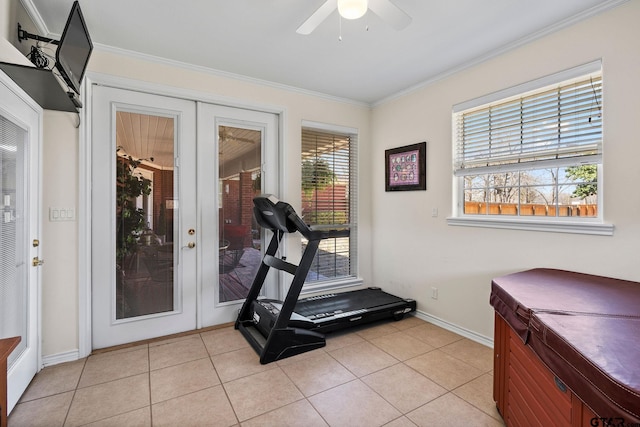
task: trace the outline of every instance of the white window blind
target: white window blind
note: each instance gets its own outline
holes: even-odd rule
[[[318,252],[308,275],[307,282],[315,282],[349,278],[355,276],[356,254],[356,202],[357,198],[356,169],[357,134],[337,132],[321,129],[303,128],[301,145],[302,177],[302,218],[308,225],[342,224],[350,224],[351,233],[349,237],[322,240]],[[303,240],[303,247],[307,243]]]
[[[24,206],[24,201],[20,198],[24,193],[24,178],[22,164],[24,153],[24,143],[27,133],[7,118],[0,116],[0,257],[0,337],[22,336],[23,341],[18,350],[14,351],[9,359],[9,367],[21,354],[26,344],[26,315],[25,310],[26,286],[24,286],[24,268],[20,267],[24,262],[23,242]]]
[[[602,140],[602,121],[601,117],[602,95],[602,76],[597,73],[542,89],[535,92],[472,109],[465,110],[454,114],[454,124],[456,136],[456,147],[454,169],[456,176],[460,176],[548,167],[566,166],[601,162]]]

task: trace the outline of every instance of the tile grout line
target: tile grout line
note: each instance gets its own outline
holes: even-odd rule
[[[365,381],[362,379],[368,376],[372,375],[376,373],[395,366],[402,365],[413,370],[417,374],[433,382],[434,381],[413,369],[405,363],[405,360],[401,360],[382,349],[369,339],[364,340],[399,362],[392,365],[367,374],[358,378],[365,386],[399,412],[401,415],[385,424],[385,425],[405,417],[411,422],[413,423],[407,416],[407,414],[435,400],[435,398],[406,413],[395,405],[374,389]],[[392,334],[388,333],[371,339],[375,339]],[[430,350],[422,354],[425,354],[434,350]],[[398,330],[398,332],[403,332],[402,330]],[[417,357],[422,356],[421,355],[415,356]]]
[[[152,395],[151,372],[151,361],[150,352],[151,354],[149,343],[146,344],[147,354],[147,358],[148,368],[147,372],[148,380],[148,387],[149,391],[148,395],[149,403],[149,414],[150,426],[153,427],[153,414]]]
[[[468,381],[449,391],[451,393],[455,396],[461,399],[467,403],[480,411],[485,414],[495,419],[493,415],[488,413],[483,409],[479,407],[472,402],[463,397],[456,394],[455,391],[472,382],[477,380],[483,376],[488,374],[490,371],[486,372],[484,372],[480,375]]]
[[[394,420],[407,416],[410,413],[444,396],[450,394],[460,399],[487,415],[492,416],[484,411],[462,397],[455,394],[453,391],[477,379],[486,374],[482,369],[476,368],[483,373],[451,390],[448,389],[439,384],[432,379],[417,371],[410,366],[406,364],[406,360],[400,360],[375,344],[375,343],[370,340],[383,337],[392,334],[388,333],[369,339],[365,338],[361,334],[357,334],[367,342],[399,362],[390,366],[374,371],[362,376],[359,376],[349,370],[356,378],[358,380],[374,393],[398,411],[402,415]],[[421,376],[441,387],[446,391],[444,394],[440,395],[405,413],[390,402],[383,396],[366,383],[363,378],[394,366],[400,365],[400,364],[407,367]],[[463,337],[460,339],[439,347],[432,346],[431,344],[424,342],[427,344],[433,347],[432,349],[427,351],[408,360],[422,356],[433,351],[442,349],[442,348],[460,341],[465,338]],[[453,358],[474,368],[476,367],[463,360],[451,355]],[[348,370],[349,369],[334,357],[335,360]],[[398,330],[398,332],[403,332],[403,330]],[[418,338],[418,341],[425,342],[423,341]],[[356,344],[354,343],[344,347]],[[328,354],[332,357],[334,355]],[[445,354],[449,353],[443,352]]]
[[[226,388],[214,363],[211,355],[208,348],[205,343],[201,332],[199,335],[202,341],[208,356],[208,358],[219,381],[219,385],[220,385],[229,404],[232,410],[238,426],[241,424],[238,415],[236,411]]]
[[[86,357],[83,364],[82,369],[75,386],[73,390],[73,394],[68,408],[67,409],[62,425],[63,426],[67,425],[66,424],[72,408],[76,395],[82,376],[83,375],[87,365],[88,357]]]
[[[149,392],[149,405],[144,406],[137,408],[132,409],[128,411],[109,416],[96,420],[91,421],[80,425],[85,425],[107,420],[112,418],[137,411],[144,408],[149,408],[149,412],[150,416],[151,426],[153,425],[152,421],[151,400],[151,388],[150,377],[148,378]],[[137,373],[139,374],[134,374],[121,378],[119,378],[101,383],[93,384],[87,386],[81,388],[83,389],[87,389],[132,377],[142,375],[145,373]],[[85,363],[77,385],[75,389],[71,404],[75,398],[76,393],[79,389],[78,385],[86,367],[90,355],[85,359]],[[66,424],[67,420],[70,411],[70,407],[64,421],[63,426]],[[149,351],[147,345],[147,361],[150,362],[149,357],[150,359]],[[150,376],[150,372],[149,368],[146,373]]]

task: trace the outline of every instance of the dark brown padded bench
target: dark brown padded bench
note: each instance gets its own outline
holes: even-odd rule
[[[559,406],[558,414],[565,412],[570,425],[625,425],[640,423],[640,283],[610,278],[553,269],[535,269],[495,278],[492,282],[490,302],[496,312],[494,395],[498,408],[508,424],[529,411],[533,413],[544,411],[550,406]],[[524,400],[522,392],[515,390],[515,385],[537,388],[539,384],[529,384],[522,378],[537,378],[533,367],[525,366],[520,360],[531,356],[533,366],[540,361],[550,372],[550,377],[562,394],[570,393],[584,408],[570,407],[566,410],[553,399],[545,403],[543,395],[538,403],[530,402],[537,399],[534,392]],[[527,408],[516,408],[519,400]],[[537,394],[548,394],[542,390]],[[581,415],[584,419],[576,421]]]

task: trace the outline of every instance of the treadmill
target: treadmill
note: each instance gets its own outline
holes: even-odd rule
[[[331,238],[348,237],[350,233],[349,227],[340,225],[312,227],[308,226],[288,203],[280,201],[273,195],[261,195],[253,199],[255,218],[259,225],[274,232],[242,308],[235,323],[235,328],[239,330],[259,355],[261,365],[326,346],[324,333],[383,319],[401,320],[405,314],[416,310],[416,300],[400,298],[373,287],[352,291],[314,296],[298,300],[299,296],[321,240]],[[259,297],[267,275],[271,268],[286,272],[294,276],[285,299],[281,301]],[[284,258],[277,258],[276,254],[284,234],[298,232],[309,241],[298,265],[287,262]]]

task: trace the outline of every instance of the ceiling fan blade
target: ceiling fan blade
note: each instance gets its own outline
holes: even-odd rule
[[[318,27],[337,7],[337,0],[328,0],[320,6],[307,20],[300,25],[296,31],[298,34],[307,35],[314,31]]]
[[[389,0],[369,0],[369,9],[376,14],[396,30],[401,30],[411,24],[412,18],[397,6]]]

